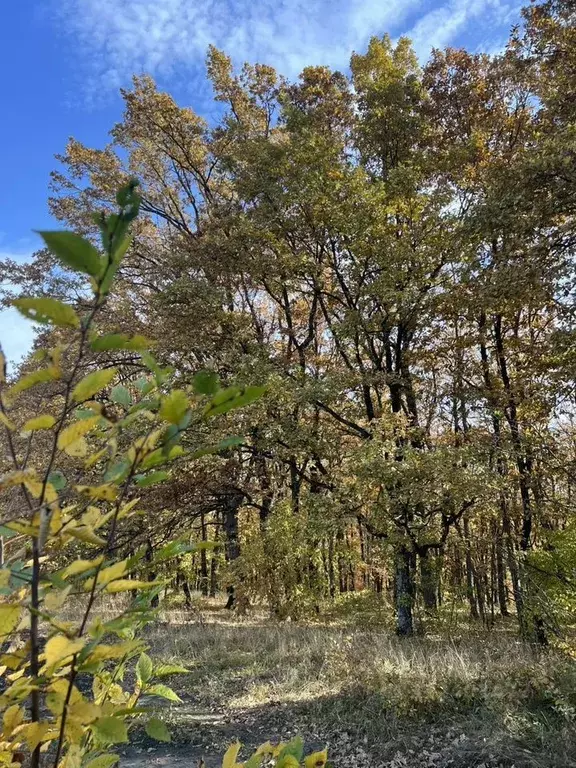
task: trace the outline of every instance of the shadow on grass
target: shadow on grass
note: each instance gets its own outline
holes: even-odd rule
[[[417,717],[399,717],[391,711],[382,694],[359,691],[349,691],[297,701],[271,702],[248,708],[235,709],[218,715],[199,709],[189,700],[165,712],[175,741],[170,747],[160,747],[139,733],[129,752],[130,760],[121,764],[135,768],[148,763],[140,763],[138,755],[168,768],[185,764],[192,768],[202,756],[208,768],[221,766],[221,757],[227,746],[238,739],[245,746],[241,756],[245,759],[260,743],[286,741],[300,733],[308,749],[323,749],[327,744],[334,768],[493,768],[574,768],[576,764],[576,732],[573,726],[543,711],[507,717],[473,707],[446,713],[430,711]]]

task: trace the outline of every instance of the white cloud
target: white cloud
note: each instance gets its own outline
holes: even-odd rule
[[[50,0],[62,27],[74,38],[73,55],[82,57],[84,83],[88,79],[92,88],[110,91],[128,83],[133,73],[146,71],[161,78],[176,78],[200,87],[204,79],[200,70],[209,42],[225,50],[237,62],[258,60],[276,66],[284,75],[295,76],[306,64],[317,63],[345,69],[352,50],[362,50],[371,36],[389,32],[394,36],[406,33],[412,36],[419,55],[425,60],[432,46],[444,46],[469,29],[484,29],[485,36],[500,39],[512,13],[517,17],[518,0],[450,0],[433,4],[426,0]],[[414,17],[419,11],[422,15],[415,24]]]
[[[455,43],[458,37],[466,32],[476,38],[479,29],[490,35],[488,47],[501,48],[502,39],[506,39],[508,28],[514,20],[518,20],[520,6],[513,0],[453,0],[428,12],[406,33],[412,38],[415,49],[422,61],[427,58],[432,48],[441,48]]]
[[[236,60],[262,61],[277,67],[284,74],[294,76],[307,64],[316,63],[345,68],[352,50],[362,48],[371,35],[399,31],[404,19],[426,0],[259,0],[52,0],[61,25],[74,39],[73,56],[79,51],[92,72],[92,82],[114,89],[127,82],[133,73],[145,71],[163,77],[195,75],[186,68],[196,68],[203,62],[208,44],[212,43],[223,49]]]
[[[35,336],[34,326],[30,321],[20,315],[17,310],[13,308],[0,311],[0,344],[8,362],[11,370],[22,361],[22,360],[31,349]]]
[[[9,364],[9,370],[13,370],[31,350],[35,335],[34,325],[20,314],[14,307],[0,311],[0,345]],[[22,263],[30,260],[31,255],[8,252],[0,252],[0,259],[10,259]],[[3,290],[10,291],[11,285],[3,282],[2,286]]]

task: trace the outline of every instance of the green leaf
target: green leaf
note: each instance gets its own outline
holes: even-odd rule
[[[92,339],[90,345],[93,351],[120,350],[127,350],[142,351],[146,350],[153,345],[152,341],[141,335],[137,335],[130,337],[125,334],[119,333],[108,334]]]
[[[244,768],[259,768],[262,762],[264,756],[261,754],[253,754],[244,764]]]
[[[113,280],[120,265],[120,261],[116,262],[114,261],[109,264],[107,268],[103,278],[100,284],[100,293],[103,297],[107,295],[112,284]]]
[[[155,672],[155,676],[158,677],[170,675],[175,674],[185,674],[189,672],[189,670],[181,665],[167,664],[161,664],[156,667]]]
[[[129,390],[125,387],[121,385],[116,385],[118,386],[113,387],[110,394],[110,399],[114,402],[119,404],[127,408],[130,407],[132,401],[131,396]]]
[[[85,768],[112,768],[119,760],[119,756],[111,754],[104,754],[106,755],[101,755],[89,761],[85,766]]]
[[[199,394],[210,395],[215,395],[219,388],[219,379],[216,373],[208,371],[198,371],[193,378],[193,387],[195,392]]]
[[[101,743],[105,744],[128,743],[128,736],[126,724],[122,720],[109,716],[100,718],[90,726],[96,736]]]
[[[304,752],[304,746],[302,738],[300,736],[296,736],[289,742],[285,746],[278,756],[277,761],[279,763],[283,757],[290,756],[294,757],[299,763],[302,760]]]
[[[153,673],[153,663],[150,657],[146,654],[142,653],[139,658],[136,667],[137,678],[140,683],[144,683],[148,682],[151,678]]]
[[[51,252],[56,256],[67,266],[75,270],[97,278],[101,275],[104,264],[97,249],[87,240],[73,232],[65,231],[42,231],[38,232]]]
[[[233,436],[223,440],[216,444],[199,449],[191,454],[191,458],[199,458],[205,455],[215,454],[220,452],[243,444],[245,439],[240,436]]]
[[[112,256],[115,263],[120,263],[124,257],[128,250],[132,244],[133,240],[132,236],[126,236],[117,242],[114,246]]]
[[[242,389],[235,387],[231,387],[218,393],[207,406],[204,411],[205,416],[209,417],[228,412],[231,410],[245,406],[259,399],[265,393],[265,387],[259,387],[249,386]]]
[[[181,702],[181,700],[177,694],[173,690],[167,686],[163,684],[157,684],[149,688],[147,692],[152,695],[155,695],[166,699],[173,702]]]
[[[77,328],[81,325],[79,318],[72,307],[56,299],[45,297],[40,298],[21,298],[15,299],[12,303],[19,310],[21,314],[35,322],[46,324],[53,324],[60,327],[72,327]]]
[[[169,473],[163,470],[159,470],[146,475],[139,474],[135,478],[136,484],[140,487],[147,487],[164,481],[169,477]]]
[[[60,491],[68,484],[66,478],[61,471],[52,471],[48,477],[48,481],[53,487],[56,491]]]
[[[104,389],[117,374],[117,368],[110,368],[108,369],[98,370],[91,373],[84,377],[75,387],[72,393],[73,399],[77,402],[83,402],[92,398],[97,393]]]
[[[131,178],[128,183],[119,188],[116,195],[116,201],[121,208],[134,204],[135,200],[139,200],[139,196],[135,191],[141,182],[136,178]]]
[[[166,462],[173,460],[178,457],[183,455],[185,452],[181,445],[175,445],[169,449],[168,453],[165,452],[163,448],[157,449],[147,456],[142,463],[141,467],[144,471]]]
[[[189,402],[188,397],[184,391],[180,390],[173,390],[167,397],[163,398],[159,412],[159,417],[177,426],[180,421],[181,421],[189,407]]]
[[[111,466],[106,472],[103,478],[104,482],[117,482],[126,477],[132,465],[131,461],[125,458],[125,459],[120,460]]]
[[[148,736],[162,742],[171,742],[171,737],[170,733],[164,722],[156,718],[151,718],[146,724],[145,729]]]

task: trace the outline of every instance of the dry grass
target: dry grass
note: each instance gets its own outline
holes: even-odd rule
[[[198,729],[190,725],[204,718],[206,744],[215,747],[237,735],[252,745],[271,737],[282,738],[299,731],[313,743],[329,742],[335,766],[438,766],[514,766],[518,768],[568,768],[576,765],[576,669],[573,661],[552,651],[538,658],[509,634],[486,633],[453,641],[437,638],[402,640],[383,632],[321,626],[273,625],[256,616],[240,620],[220,610],[192,623],[182,623],[183,615],[173,614],[173,623],[152,628],[148,638],[153,656],[186,664],[191,672],[171,681],[185,701],[169,713],[181,742],[198,739]],[[210,725],[209,715],[221,717],[221,730]]]

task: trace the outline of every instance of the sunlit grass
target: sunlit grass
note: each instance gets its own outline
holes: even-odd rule
[[[208,610],[201,621],[186,622],[179,611],[174,623],[152,627],[147,638],[154,656],[185,664],[191,673],[173,681],[188,705],[209,711],[228,712],[234,723],[248,720],[259,733],[271,729],[303,732],[305,736],[325,739],[340,750],[343,732],[349,745],[357,745],[384,762],[365,765],[416,766],[418,762],[401,763],[396,756],[426,751],[443,756],[437,766],[505,766],[550,768],[575,765],[570,754],[576,754],[576,669],[573,661],[553,650],[538,657],[509,631],[460,633],[452,639],[440,636],[400,639],[381,629],[361,630],[353,626],[273,624],[256,615],[239,619],[229,612]],[[178,727],[178,707],[170,715]],[[336,767],[351,765],[335,760]]]

